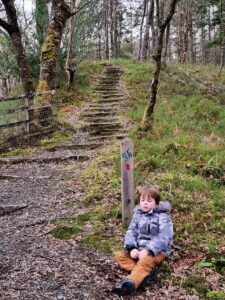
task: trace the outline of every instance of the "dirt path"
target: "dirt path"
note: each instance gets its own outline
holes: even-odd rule
[[[76,236],[67,241],[54,238],[50,233],[53,227],[52,221],[64,218],[72,218],[79,213],[81,208],[73,202],[80,197],[82,192],[74,188],[76,182],[75,177],[79,182],[79,173],[89,164],[89,160],[98,155],[98,150],[88,150],[87,144],[94,143],[99,147],[99,142],[113,135],[120,137],[123,130],[120,124],[116,121],[117,111],[124,95],[117,89],[121,73],[121,69],[114,67],[108,67],[105,71],[97,88],[101,96],[99,102],[91,105],[84,113],[85,122],[84,127],[85,131],[79,134],[82,140],[76,136],[72,142],[60,146],[52,151],[24,157],[13,157],[1,160],[0,171],[0,183],[1,187],[0,200],[0,236],[1,240],[0,247],[0,298],[6,300],[21,299],[25,300],[44,299],[70,300],[81,299],[119,299],[109,291],[125,274],[118,269],[111,257],[90,248],[83,248]],[[126,299],[199,299],[187,295],[184,291],[170,287],[166,289],[155,284],[146,291]],[[74,205],[68,205],[71,201]]]

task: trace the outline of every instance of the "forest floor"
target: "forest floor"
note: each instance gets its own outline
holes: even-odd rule
[[[115,119],[122,107],[116,107],[115,101],[119,100],[124,101],[125,95],[118,83],[120,75],[115,83],[116,91],[113,96],[107,97],[108,93],[101,92],[100,102],[90,105],[83,113],[86,119],[89,114],[93,115],[93,109],[96,114],[95,124],[98,126],[93,128],[93,120],[88,119],[82,126],[86,131],[80,131],[72,141],[56,146],[48,151],[42,151],[20,156],[7,156],[0,159],[0,176],[1,184],[0,207],[1,236],[0,251],[0,283],[1,287],[0,298],[6,300],[21,299],[25,300],[38,299],[56,299],[60,300],[91,299],[119,299],[111,291],[115,284],[119,282],[126,274],[120,270],[113,260],[112,255],[90,246],[85,246],[81,241],[81,237],[78,233],[73,235],[68,239],[60,239],[51,234],[56,226],[55,221],[67,219],[74,221],[76,217],[89,212],[89,207],[81,204],[81,200],[84,196],[84,188],[80,174],[89,168],[92,161],[98,158],[102,141],[109,140],[109,136],[120,138],[124,133],[124,124],[115,126]],[[171,284],[164,286],[161,281],[157,281],[144,291],[138,291],[134,296],[126,297],[126,299],[166,299],[195,300],[200,299],[195,293],[190,294],[180,286]],[[174,261],[174,276],[185,276],[186,272],[191,272],[187,266],[191,264],[187,256],[186,260]],[[78,144],[86,149],[71,149]],[[96,142],[96,149],[88,149],[88,144],[93,146]],[[84,231],[90,231],[88,222],[85,226]],[[112,99],[106,102],[101,103],[102,99]],[[129,125],[125,120],[126,131]],[[108,113],[112,113],[115,108],[113,115],[109,117]],[[107,122],[100,117],[106,116]],[[78,119],[71,116],[74,122]],[[112,228],[112,232],[116,232],[116,228]],[[99,104],[105,106],[99,108]],[[115,142],[112,138],[111,143]]]

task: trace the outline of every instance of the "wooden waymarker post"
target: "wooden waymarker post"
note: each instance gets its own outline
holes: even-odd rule
[[[122,218],[123,226],[127,227],[129,224],[131,220],[133,214],[134,204],[134,163],[133,156],[134,158],[133,148],[133,144],[131,139],[126,138],[121,141],[120,149],[121,155],[121,178],[122,200]]]

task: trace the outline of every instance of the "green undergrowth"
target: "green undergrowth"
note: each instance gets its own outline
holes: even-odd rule
[[[24,146],[20,148],[19,147],[1,154],[0,153],[0,157],[6,157],[24,155],[30,155],[39,153],[43,151],[48,150],[71,139],[71,134],[70,130],[64,130],[63,132],[61,131],[57,131],[52,134],[51,138],[47,138],[37,141],[36,145],[31,147],[27,147],[26,145],[22,145]]]
[[[140,185],[146,183],[153,184],[159,187],[163,199],[170,201],[173,208],[172,215],[175,231],[174,241],[175,247],[174,258],[177,264],[182,264],[192,271],[192,275],[179,275],[174,278],[172,272],[165,272],[165,279],[192,292],[198,293],[203,299],[224,299],[224,290],[225,224],[224,216],[225,202],[225,158],[224,154],[225,144],[225,111],[219,96],[211,95],[206,89],[194,84],[192,80],[188,80],[183,84],[184,78],[179,82],[181,72],[184,71],[199,77],[205,86],[213,85],[222,86],[225,82],[224,75],[218,78],[216,68],[186,65],[180,66],[168,66],[162,70],[157,103],[155,107],[153,129],[148,133],[141,132],[140,125],[150,94],[150,87],[154,67],[153,63],[136,63],[132,61],[119,60],[110,62],[122,66],[125,71],[123,79],[130,96],[124,111],[125,115],[132,120],[134,127],[128,134],[133,139],[135,152],[135,184]],[[82,172],[80,180],[83,184],[83,197],[73,202],[84,209],[84,213],[71,220],[58,222],[53,232],[55,237],[68,238],[80,236],[82,244],[94,246],[109,253],[121,248],[124,231],[121,225],[120,165],[119,144],[112,143],[102,149],[102,153]]]
[[[206,299],[224,299],[225,295],[222,291],[225,282],[222,280],[215,291],[213,285],[208,284],[204,276],[208,269],[224,277],[225,243],[225,222],[224,217],[225,199],[225,157],[224,153],[225,145],[225,109],[217,97],[211,96],[200,88],[194,87],[190,81],[185,87],[171,76],[173,72],[179,74],[180,66],[166,67],[162,72],[157,103],[155,108],[153,130],[144,134],[139,127],[150,93],[150,84],[152,76],[152,65],[137,63],[129,67],[125,75],[126,84],[131,93],[131,97],[127,114],[133,121],[135,125],[129,136],[134,140],[134,146],[136,154],[135,182],[139,185],[145,182],[158,186],[162,194],[162,198],[170,201],[173,206],[173,216],[175,231],[174,244],[183,250],[186,255],[178,252],[180,259],[190,258],[196,259],[200,262],[208,262],[207,266],[202,265],[200,273],[203,277],[202,281],[193,280],[193,288]],[[211,67],[206,68],[186,66],[189,71],[199,76],[202,82],[206,81],[218,86],[224,84],[224,76],[220,81],[216,75],[217,70],[212,71]],[[211,243],[217,251],[217,260],[209,250]],[[193,269],[200,268],[195,262]],[[202,291],[200,287],[203,281],[204,283]],[[145,80],[147,71],[149,78]],[[137,73],[137,77],[133,74]]]

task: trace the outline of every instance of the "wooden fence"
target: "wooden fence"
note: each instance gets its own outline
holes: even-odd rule
[[[29,97],[25,96],[21,96],[2,98],[0,96],[0,147],[7,142],[18,140],[24,140],[24,138],[28,139],[53,132],[55,128],[54,113],[54,104],[56,104],[55,97],[55,93],[53,90],[52,92],[48,92],[34,95]],[[33,99],[38,96],[48,97],[48,104],[42,105],[33,105]]]

